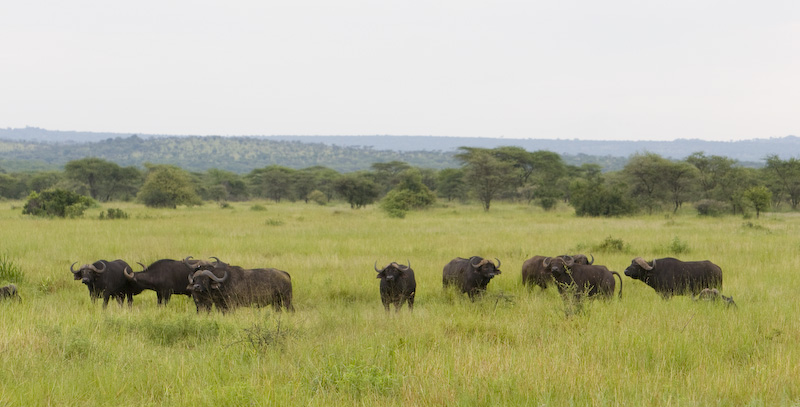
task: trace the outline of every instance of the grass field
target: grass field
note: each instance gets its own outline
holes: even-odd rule
[[[687,213],[616,219],[576,218],[567,207],[551,212],[514,204],[496,204],[487,214],[477,206],[445,205],[401,219],[389,218],[374,207],[353,211],[349,207],[296,204],[236,203],[226,210],[214,205],[159,211],[128,203],[111,203],[131,215],[127,220],[98,220],[100,209],[89,211],[83,219],[35,219],[21,215],[21,202],[1,202],[0,207],[0,257],[18,267],[19,273],[0,274],[0,284],[14,280],[23,296],[22,303],[0,302],[0,405],[236,406],[241,405],[385,406],[472,405],[780,406],[800,404],[800,322],[797,296],[800,280],[795,264],[800,252],[800,216],[796,214],[764,214],[761,219],[703,218]],[[135,298],[133,309],[90,302],[86,287],[72,279],[69,264],[121,258],[132,264],[187,257],[216,258],[245,267],[277,267],[292,274],[296,313],[275,314],[271,308],[241,308],[230,314],[197,314],[190,298],[178,295],[164,308],[157,308],[155,294],[148,290]],[[623,275],[623,299],[589,302],[578,312],[564,304],[553,288],[529,290],[521,286],[520,266],[529,256],[591,252],[598,263],[621,273],[635,256],[711,260],[723,267],[724,293],[735,297],[736,309],[679,296],[665,302],[650,288]],[[464,296],[441,289],[441,268],[455,256],[500,258],[502,274],[492,281],[484,298],[473,303]],[[410,260],[418,282],[414,312],[384,313],[373,266]]]

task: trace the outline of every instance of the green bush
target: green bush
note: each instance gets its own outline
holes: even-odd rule
[[[729,210],[729,207],[727,203],[720,201],[708,199],[704,199],[699,201],[694,205],[700,216],[709,216],[716,217],[721,216]]]
[[[313,190],[315,191],[310,192],[307,197],[308,199],[315,202],[320,205],[325,205],[328,203],[328,199],[326,195],[326,194],[321,191],[317,190]]]
[[[34,216],[47,217],[77,217],[82,216],[85,210],[97,204],[95,201],[88,197],[69,191],[61,189],[53,189],[44,191],[40,193],[32,192],[29,196],[23,208],[23,214],[29,214]]]
[[[98,218],[102,220],[105,219],[125,219],[130,218],[128,214],[122,210],[117,208],[110,208],[105,211],[101,212]]]
[[[0,282],[7,282],[18,283],[22,282],[24,276],[19,266],[11,259],[6,255],[0,255]]]

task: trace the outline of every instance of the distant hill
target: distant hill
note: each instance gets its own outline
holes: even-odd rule
[[[244,173],[273,164],[296,168],[322,166],[345,172],[368,169],[374,162],[403,161],[417,167],[438,169],[459,166],[453,155],[463,146],[487,148],[502,146],[518,146],[530,151],[546,150],[561,154],[565,162],[572,165],[596,162],[607,172],[622,169],[630,155],[642,152],[652,152],[668,158],[682,159],[695,152],[729,157],[749,166],[762,166],[766,156],[775,154],[784,159],[800,155],[800,138],[792,136],[779,138],[724,142],[682,139],[667,142],[653,141],[605,141],[486,138],[419,136],[244,136],[231,137],[211,136],[183,136],[55,131],[31,127],[20,129],[0,129],[0,170],[13,171],[60,169],[69,161],[87,157],[98,157],[125,166],[140,166],[145,163],[169,163],[191,171],[202,171],[215,168]]]

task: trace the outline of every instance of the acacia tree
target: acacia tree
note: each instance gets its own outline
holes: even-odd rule
[[[486,212],[490,209],[491,202],[511,185],[512,185],[515,178],[513,169],[513,165],[496,157],[490,150],[474,148],[461,147],[462,153],[456,154],[456,158],[463,162],[466,183],[481,203]]]
[[[767,156],[767,163],[765,168],[776,177],[781,190],[786,195],[793,210],[796,210],[800,201],[800,160],[793,158],[786,160],[782,160],[776,155]]]
[[[662,172],[663,182],[665,187],[669,193],[670,199],[674,205],[673,210],[674,214],[681,206],[690,196],[693,184],[696,177],[696,168],[685,162],[671,162],[667,161],[663,166]]]
[[[622,172],[628,180],[631,188],[631,194],[635,197],[638,204],[647,208],[650,214],[663,198],[665,194],[665,190],[662,183],[664,168],[668,165],[669,161],[654,153],[634,154],[625,166]]]
[[[369,204],[374,202],[378,196],[380,191],[379,186],[374,182],[369,174],[362,172],[346,174],[335,182],[336,191],[350,204],[351,208],[358,209]]]
[[[284,197],[288,196],[291,191],[295,170],[285,167],[277,165],[272,165],[267,167],[251,171],[248,177],[254,189],[260,195],[268,197],[278,202]]]
[[[767,187],[762,185],[763,186],[754,186],[744,191],[744,198],[751,203],[756,212],[758,219],[760,215],[760,212],[768,209],[773,196]]]
[[[136,167],[121,167],[115,163],[98,158],[91,157],[83,159],[70,161],[65,166],[65,177],[78,183],[85,185],[91,198],[101,201],[106,201],[116,198],[124,199],[135,195],[139,185],[141,185],[142,175]]]

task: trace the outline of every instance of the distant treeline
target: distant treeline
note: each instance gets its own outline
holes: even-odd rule
[[[319,165],[296,169],[280,165],[268,164],[243,174],[217,168],[200,171],[169,164],[146,163],[145,169],[95,157],[84,158],[68,161],[63,170],[8,172],[0,173],[0,197],[18,199],[53,189],[75,192],[98,201],[137,200],[148,205],[170,207],[199,204],[203,201],[241,201],[253,198],[324,203],[334,200],[346,201],[356,208],[373,203],[401,187],[406,189],[405,199],[414,200],[431,192],[440,199],[478,202],[488,211],[495,200],[515,201],[538,205],[547,210],[562,202],[572,205],[578,215],[597,216],[620,216],[643,211],[678,210],[686,203],[692,203],[701,214],[754,213],[757,217],[762,211],[787,206],[796,211],[800,200],[800,159],[769,156],[763,168],[751,168],[725,157],[695,153],[683,160],[669,160],[657,154],[645,153],[632,155],[621,170],[606,172],[597,164],[570,165],[560,155],[547,151],[530,152],[518,147],[500,147],[492,149],[463,147],[451,157],[457,165],[453,168],[427,168],[399,160],[372,163],[367,170],[346,172]],[[208,144],[201,144],[191,149],[196,153],[179,156],[188,160],[191,155],[198,161],[222,153]],[[130,143],[143,143],[136,137],[124,140]],[[404,206],[414,208],[419,202],[404,202]],[[105,142],[96,143],[99,149]],[[163,139],[173,143],[177,139]],[[146,154],[140,150],[133,154]]]

